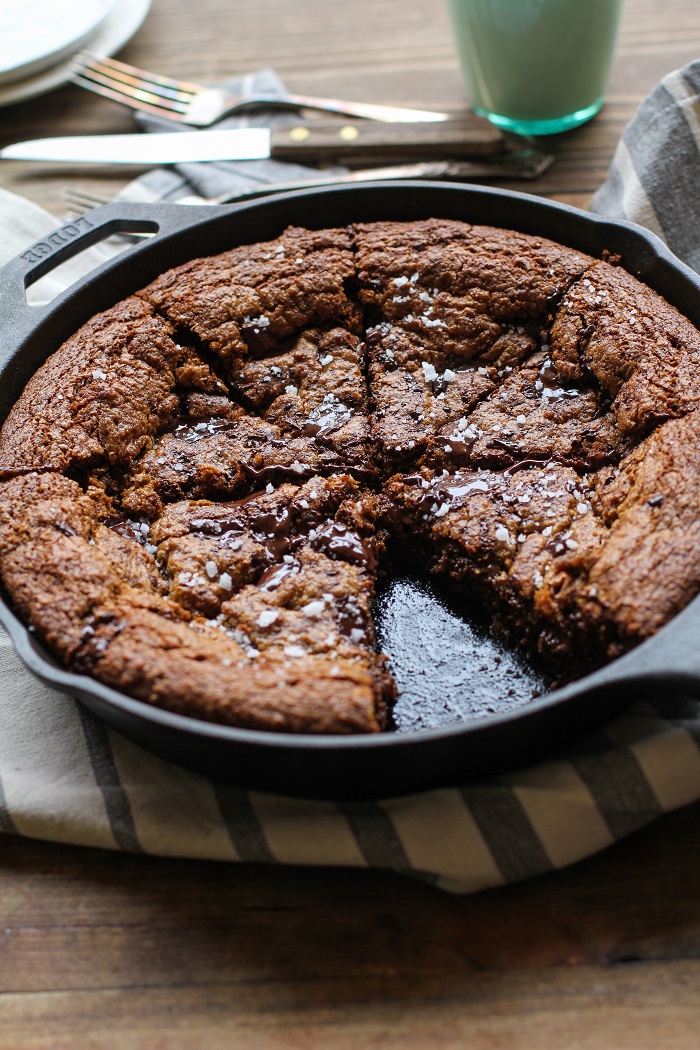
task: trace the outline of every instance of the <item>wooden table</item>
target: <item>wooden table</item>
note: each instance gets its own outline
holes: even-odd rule
[[[462,899],[383,873],[244,867],[116,855],[3,837],[0,841],[0,1046],[10,1048],[314,1048],[525,1050],[556,1048],[696,1050],[700,1040],[700,803],[664,819],[596,858],[530,883]],[[444,10],[431,0],[254,0],[155,0],[148,21],[121,57],[165,74],[212,80],[267,65],[276,67],[291,89],[420,106],[459,108],[465,102]],[[641,98],[665,73],[700,55],[700,5],[694,0],[627,0],[607,106],[594,122],[551,143],[559,160],[542,180],[522,188],[582,206],[604,176],[617,138]],[[1,142],[56,133],[128,131],[132,126],[129,112],[68,86],[51,95],[2,110]],[[0,168],[0,183],[61,214],[63,183],[111,194],[126,181],[121,172],[102,175],[15,163]]]

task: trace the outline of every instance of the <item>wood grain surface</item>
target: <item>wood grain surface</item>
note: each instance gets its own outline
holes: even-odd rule
[[[133,857],[2,837],[0,841],[0,1047],[21,1050],[95,1048],[154,1050],[217,1048],[320,1050],[462,1048],[473,1050],[687,1050],[700,1046],[700,803],[665,818],[603,854],[562,872],[499,891],[459,899],[386,873],[257,867]],[[467,105],[443,6],[430,0],[255,0],[154,0],[150,16],[120,57],[151,70],[204,82],[272,65],[292,90],[370,101],[463,111]],[[695,0],[626,0],[607,104],[596,121],[548,143],[558,159],[543,179],[514,187],[583,206],[604,177],[619,134],[640,100],[664,74],[700,55],[700,4]],[[132,131],[128,110],[69,87],[1,111],[0,143],[52,134]],[[61,187],[66,184],[111,196],[133,173],[4,162],[0,168],[0,186],[23,194],[58,215],[63,211]]]
[[[260,867],[139,858],[4,838],[0,850],[1,939],[0,964],[0,1045],[4,1048],[226,1048],[329,1050],[433,1048],[483,1050],[608,1050],[697,1050],[700,997],[700,804],[669,816],[599,856],[558,874],[470,897],[454,897],[388,873]]]

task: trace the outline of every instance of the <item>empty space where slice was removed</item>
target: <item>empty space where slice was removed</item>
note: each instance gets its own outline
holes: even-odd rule
[[[378,648],[389,658],[389,665],[398,689],[398,697],[392,712],[393,727],[400,733],[435,728],[509,712],[528,703],[548,690],[551,683],[545,672],[532,666],[518,650],[508,646],[489,631],[488,618],[475,603],[468,603],[439,585],[437,580],[400,572],[380,586],[373,608]]]

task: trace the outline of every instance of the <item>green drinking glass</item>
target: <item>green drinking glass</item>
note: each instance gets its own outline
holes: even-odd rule
[[[601,108],[614,50],[622,0],[446,0],[463,72],[473,109],[504,129],[527,135],[547,135],[576,127],[593,117]]]

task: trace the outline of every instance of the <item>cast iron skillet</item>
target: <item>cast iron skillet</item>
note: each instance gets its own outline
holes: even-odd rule
[[[700,278],[671,255],[657,238],[634,225],[607,221],[569,207],[521,194],[478,187],[399,182],[294,192],[250,203],[217,207],[112,204],[63,227],[16,258],[0,272],[0,421],[4,419],[31,375],[62,342],[95,313],[109,307],[177,264],[238,245],[274,238],[289,224],[320,228],[367,221],[451,218],[543,235],[600,258],[604,249],[620,253],[626,266],[700,326]],[[674,691],[700,697],[700,596],[650,640],[597,672],[510,712],[436,729],[358,737],[323,737],[266,733],[210,724],[154,708],[86,677],[63,671],[31,635],[5,602],[0,602],[0,616],[25,664],[41,679],[76,696],[116,730],[164,758],[220,780],[299,797],[350,799],[389,797],[429,788],[456,785],[538,759],[609,719],[642,692]],[[79,281],[46,307],[32,308],[26,304],[25,288],[84,248],[120,230],[156,234]]]

